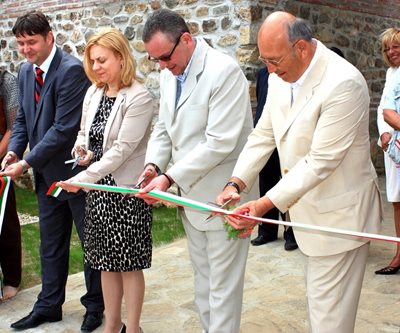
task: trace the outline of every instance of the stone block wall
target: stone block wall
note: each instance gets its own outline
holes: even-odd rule
[[[34,0],[16,1],[2,0],[0,4],[0,63],[16,74],[23,59],[18,53],[17,46],[11,29],[17,17],[29,10],[36,9],[43,11],[50,20],[58,46],[80,58],[83,54],[87,38],[95,31],[103,27],[112,26],[119,28],[127,37],[137,60],[139,73],[145,78],[146,85],[156,98],[158,97],[159,80],[159,66],[148,60],[141,38],[144,23],[148,14],[162,6],[176,11],[184,17],[194,35],[206,38],[212,46],[234,57],[238,62],[249,81],[249,90],[255,105],[255,83],[257,71],[263,65],[258,61],[257,32],[265,17],[274,10],[286,10],[298,16],[309,20],[315,32],[315,36],[328,46],[337,46],[342,50],[349,61],[359,68],[367,80],[370,89],[371,101],[371,153],[378,171],[383,170],[382,155],[377,148],[376,110],[384,83],[386,69],[382,60],[378,36],[384,29],[396,25],[400,16],[400,3],[396,1],[359,0],[355,1],[338,0],[334,1],[305,0],[301,1],[283,0],[133,0],[98,0],[94,1],[68,0],[54,0],[42,1]]]

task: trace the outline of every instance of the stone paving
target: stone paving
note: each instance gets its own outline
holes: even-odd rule
[[[286,252],[283,248],[284,242],[280,233],[280,239],[272,243],[258,247],[250,247],[246,274],[241,333],[285,333],[308,332],[305,291],[304,287],[302,257],[301,251]],[[187,252],[185,238],[154,249],[152,268],[146,271],[146,293],[142,316],[141,325],[145,333],[200,333],[201,329],[193,302],[193,276]],[[357,318],[355,333],[400,333],[400,274],[393,276],[375,276],[374,271],[388,263],[395,250],[395,244],[372,241]],[[84,289],[82,272],[69,277],[67,289],[67,297],[63,310],[64,317],[61,322],[45,324],[35,329],[24,331],[39,333],[79,332],[84,310],[78,301]],[[13,332],[9,327],[10,323],[16,321],[30,312],[40,288],[38,286],[19,292],[14,299],[0,304],[0,333]],[[385,218],[381,234],[394,235],[391,205],[385,204]],[[94,332],[102,332],[102,326]]]

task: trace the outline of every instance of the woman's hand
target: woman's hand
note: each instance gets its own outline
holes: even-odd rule
[[[91,162],[94,156],[93,152],[89,150],[86,149],[84,145],[76,145],[74,148],[73,152],[74,158],[79,158],[78,163],[78,165],[83,166],[88,166]]]
[[[386,132],[382,134],[380,138],[381,140],[381,144],[382,150],[386,151],[388,147],[388,145],[392,136],[393,135],[388,132]]]
[[[68,191],[66,192],[70,192],[77,193],[80,189],[80,187],[74,185],[69,182],[69,180],[65,181],[61,181],[56,184],[58,186],[64,190]]]

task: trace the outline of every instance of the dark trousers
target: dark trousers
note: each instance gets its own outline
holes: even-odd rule
[[[270,158],[264,167],[261,171],[259,175],[259,183],[260,195],[264,196],[268,190],[272,188],[279,181],[281,177],[279,156],[277,150],[275,149]],[[258,235],[263,235],[269,238],[273,239],[277,238],[278,232],[278,225],[269,223],[260,223],[258,227]],[[279,209],[275,208],[266,213],[263,217],[264,218],[279,220]]]
[[[46,195],[48,187],[40,175],[36,173],[35,177],[36,189],[39,206],[39,219],[41,243],[40,248],[40,254],[42,277],[42,289],[34,306],[34,311],[41,314],[49,316],[58,316],[62,310],[62,305],[65,300],[65,289],[68,273],[70,241],[72,226],[74,220],[79,237],[83,242],[83,231],[85,200],[84,195],[80,194],[72,196],[70,199],[61,201],[56,198]],[[104,306],[101,289],[100,271],[93,270],[85,265],[84,271],[87,293],[81,298],[81,302],[89,312],[103,312]]]
[[[11,181],[5,208],[4,218],[0,238],[0,264],[3,275],[3,284],[14,287],[19,287],[21,280],[21,272],[22,268],[21,259],[21,237],[20,224],[17,212],[14,187]]]

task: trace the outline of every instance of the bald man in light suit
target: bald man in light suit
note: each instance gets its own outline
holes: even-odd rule
[[[243,204],[235,210],[239,213],[247,213],[254,216],[261,216],[274,207],[283,212],[289,212],[292,221],[327,227],[332,227],[374,233],[378,232],[382,218],[381,203],[376,173],[370,158],[369,123],[369,99],[368,88],[364,78],[356,68],[312,37],[311,30],[306,22],[284,12],[275,12],[268,16],[259,31],[258,40],[260,58],[267,66],[270,75],[268,96],[263,114],[240,156],[230,180],[243,192],[251,187],[256,177],[275,147],[278,149],[283,177],[279,182],[260,199]],[[354,331],[355,320],[367,258],[369,244],[367,239],[346,238],[331,234],[295,229],[295,235],[300,249],[305,255],[306,282],[310,325],[310,331],[317,333],[350,333]],[[236,228],[251,227],[254,222],[229,216],[229,223]],[[226,187],[216,200],[221,203],[236,193],[236,187]]]

